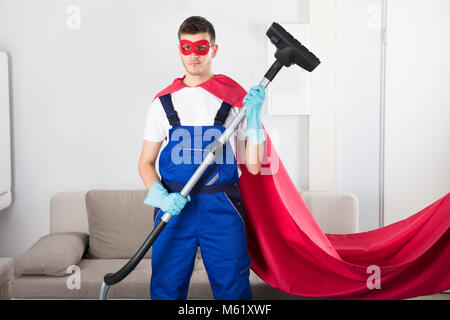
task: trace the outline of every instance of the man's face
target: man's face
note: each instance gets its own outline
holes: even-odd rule
[[[187,55],[182,54],[179,44],[178,45],[178,51],[185,69],[189,74],[194,75],[201,75],[209,73],[211,68],[212,59],[216,56],[218,48],[217,44],[209,48],[209,52],[205,55],[199,55],[194,52]],[[210,37],[208,33],[199,33],[195,34],[181,34],[180,40],[188,40],[194,42],[201,40],[206,40],[210,41]]]

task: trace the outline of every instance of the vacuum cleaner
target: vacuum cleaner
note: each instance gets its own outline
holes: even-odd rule
[[[274,78],[283,66],[288,67],[294,64],[310,72],[314,70],[320,63],[319,59],[297,40],[282,27],[274,21],[266,33],[272,44],[276,46],[276,51],[274,55],[276,59],[262,79],[259,84],[265,88]],[[160,220],[131,259],[117,272],[106,274],[100,289],[99,300],[107,300],[108,294],[110,287],[124,279],[137,265],[142,259],[150,248],[155,240],[169,222],[172,217],[170,213],[164,213]],[[186,197],[199,180],[205,171],[215,160],[216,156],[219,156],[230,137],[243,119],[245,115],[246,106],[244,105],[221,136],[217,139],[210,149],[207,155],[179,194]]]

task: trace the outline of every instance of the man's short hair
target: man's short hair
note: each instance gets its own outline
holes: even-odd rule
[[[211,45],[215,44],[215,31],[213,26],[208,20],[203,17],[199,16],[190,16],[180,25],[178,33],[178,39],[181,40],[181,34],[194,34],[201,33],[205,32],[209,34]]]

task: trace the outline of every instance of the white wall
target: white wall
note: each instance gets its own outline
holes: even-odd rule
[[[184,70],[175,51],[171,51],[177,44],[176,32],[180,23],[189,15],[204,15],[215,25],[219,52],[212,71],[231,76],[247,89],[258,83],[266,70],[266,28],[273,20],[282,23],[308,23],[309,0],[285,0],[282,6],[274,1],[196,1],[195,5],[185,1],[64,1],[0,0],[0,50],[9,52],[11,80],[11,124],[13,205],[0,213],[0,256],[18,256],[36,240],[49,231],[49,201],[54,192],[88,190],[93,188],[134,189],[144,188],[137,170],[137,162],[141,147],[145,113],[154,95],[176,77],[183,75]],[[381,33],[378,26],[377,8],[381,10],[381,0],[336,0],[336,101],[335,120],[336,190],[354,192],[360,201],[360,231],[378,228],[379,198]],[[266,105],[261,119],[269,130],[279,130],[278,151],[295,184],[302,189],[309,189],[309,116],[267,116]],[[66,11],[72,4],[81,8],[81,30],[70,30],[67,25],[69,15]]]
[[[13,205],[0,213],[0,256],[17,256],[49,231],[49,200],[55,192],[88,190],[93,188],[138,189],[145,188],[136,169],[142,142],[145,113],[155,94],[175,78],[183,75],[184,71],[176,51],[178,26],[189,15],[202,15],[208,18],[216,28],[219,52],[212,72],[228,74],[247,89],[259,82],[266,70],[267,25],[274,21],[281,23],[308,23],[308,0],[285,0],[282,5],[274,1],[161,1],[100,1],[0,0],[0,50],[7,51],[10,57],[11,87],[12,173]],[[279,153],[295,184],[308,190],[308,118],[304,116],[268,116],[265,109],[261,118],[268,129],[280,129]],[[65,12],[70,5],[77,5],[81,10],[81,29],[71,30],[66,26],[69,15]]]
[[[379,227],[380,149],[380,108],[381,54],[381,0],[336,0],[336,9],[336,123],[336,191],[351,191],[359,198],[360,220],[360,231],[368,231]]]

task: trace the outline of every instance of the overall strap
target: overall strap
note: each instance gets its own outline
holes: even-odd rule
[[[223,126],[228,116],[229,112],[232,106],[224,101],[223,101],[221,106],[217,112],[217,113],[214,120],[215,120],[214,123],[215,126]]]
[[[159,97],[160,100],[166,114],[167,118],[169,122],[172,127],[176,127],[181,125],[179,117],[176,110],[174,108],[171,97],[171,93],[164,95]]]
[[[217,126],[223,126],[228,116],[229,112],[231,108],[231,105],[224,101],[223,101],[219,109],[216,114],[214,121],[214,125]],[[219,168],[218,164],[216,164],[209,172],[205,174],[205,175],[199,184],[203,183],[207,178]]]

